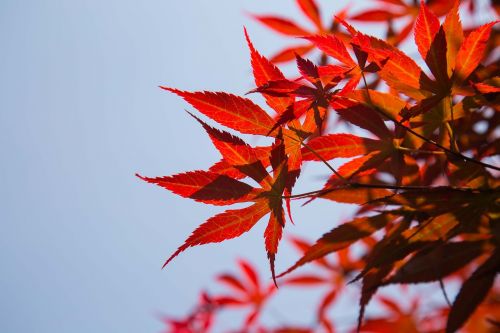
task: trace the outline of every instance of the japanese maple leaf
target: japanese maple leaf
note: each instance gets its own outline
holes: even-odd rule
[[[447,320],[446,333],[452,333],[459,329],[472,315],[477,308],[484,300],[487,296],[489,291],[492,289],[497,275],[500,270],[500,250],[497,248],[489,258],[477,268],[474,272],[462,285],[460,290],[453,303]]]
[[[137,176],[146,181],[156,184],[169,190],[176,194],[205,203],[220,205],[229,205],[235,203],[250,202],[250,206],[240,209],[228,210],[209,219],[203,224],[199,226],[165,263],[164,267],[175,257],[188,248],[193,246],[221,241],[237,237],[251,229],[265,215],[270,214],[269,221],[264,234],[266,248],[274,281],[275,281],[274,262],[285,221],[282,204],[282,197],[286,187],[288,174],[287,161],[282,140],[277,138],[268,158],[273,171],[272,177],[268,172],[260,160],[256,151],[241,139],[226,132],[218,130],[209,126],[197,118],[209,135],[214,145],[218,149],[225,161],[242,173],[256,181],[262,188],[254,188],[249,185],[231,177],[214,173],[210,171],[197,171],[165,177],[151,178]]]
[[[387,27],[386,40],[393,45],[398,45],[409,36],[410,32],[412,31],[419,12],[419,5],[417,1],[412,1],[408,4],[402,0],[378,0],[376,5],[380,6],[376,9],[367,9],[347,18],[349,19],[364,22],[368,22],[387,23]],[[427,1],[430,10],[437,16],[444,16],[453,6],[454,1],[444,0],[438,0],[436,1]],[[394,21],[405,21],[404,25],[397,31],[395,31]]]
[[[201,292],[200,297],[199,304],[183,319],[167,317],[162,318],[166,325],[168,325],[168,330],[164,331],[164,333],[205,333],[209,332],[212,326],[214,313],[217,306],[213,299],[205,292]]]
[[[327,56],[332,57],[342,65],[329,65],[321,66],[319,70],[323,76],[340,74],[348,79],[341,92],[349,92],[356,88],[362,77],[363,72],[373,73],[378,71],[380,68],[379,64],[373,62],[369,64],[366,63],[368,54],[355,44],[352,45],[357,62],[352,58],[344,41],[337,36],[332,34],[333,35],[317,35],[303,37],[310,41]]]
[[[302,12],[310,22],[314,25],[313,29],[304,28],[288,19],[271,15],[252,15],[255,19],[272,30],[283,35],[291,37],[320,35],[325,34],[335,34],[344,40],[348,40],[349,36],[340,30],[340,26],[338,21],[332,19],[328,26],[323,23],[321,19],[321,13],[315,1],[313,0],[296,0],[297,4]],[[294,60],[296,54],[303,56],[314,49],[314,45],[310,44],[303,44],[285,48],[280,51],[271,57],[271,61],[275,63],[286,62]],[[347,14],[347,8],[337,13],[336,17],[344,18]],[[327,61],[322,56],[322,63]]]
[[[473,32],[462,42],[462,29],[458,14],[458,9],[457,5],[451,9],[442,25],[437,17],[421,2],[420,10],[417,17],[415,32],[415,42],[422,57],[433,75],[433,79],[429,78],[411,58],[382,40],[351,30],[354,35],[351,43],[368,53],[368,58],[380,63],[384,61],[378,74],[391,88],[403,93],[418,103],[401,110],[401,114],[405,120],[436,109],[445,109],[447,113],[451,103],[452,85],[455,92],[459,90],[457,87],[468,77],[479,64],[484,54],[486,42],[493,26],[497,22],[492,22],[477,29]]]
[[[390,87],[418,101],[421,101],[434,95],[443,94],[438,84],[429,78],[415,62],[415,61],[399,50],[382,40],[358,32],[354,32],[352,44],[367,53],[368,59],[380,64],[381,69],[378,74]],[[444,34],[440,33],[441,41],[443,41]]]
[[[305,249],[303,256],[292,266],[278,276],[281,277],[291,272],[307,263],[315,261],[323,258],[328,254],[336,252],[346,248],[355,242],[370,236],[375,232],[385,227],[395,215],[388,213],[382,213],[376,215],[365,217],[359,217],[339,225],[327,233],[326,233],[311,246]]]
[[[403,309],[399,303],[390,298],[379,296],[377,299],[379,304],[386,310],[386,314],[383,316],[369,318],[360,326],[360,331],[374,333],[393,333],[406,332],[411,333],[430,332],[437,331],[442,328],[440,324],[444,318],[443,311],[437,311],[440,316],[431,318],[427,317],[423,317],[420,315],[421,307],[419,298],[414,297],[411,301],[411,307],[407,310]]]
[[[260,327],[256,333],[313,333],[316,331],[312,328],[302,327],[285,325],[277,328],[268,328]]]
[[[273,295],[277,288],[272,284],[266,284],[261,281],[256,270],[251,264],[241,258],[238,262],[238,266],[243,276],[243,279],[232,274],[221,274],[216,278],[219,282],[230,288],[231,292],[230,294],[217,295],[213,297],[213,301],[220,306],[225,307],[250,307],[251,310],[245,319],[244,327],[247,331],[257,320],[259,315],[268,299]]]
[[[291,96],[300,100],[292,101],[285,110],[280,113],[273,129],[292,121],[292,127],[297,132],[305,133],[312,130],[306,119],[302,125],[296,121],[310,110],[314,119],[314,128],[322,128],[329,102],[334,93],[332,90],[342,78],[341,74],[327,77],[321,75],[318,67],[310,61],[296,55],[297,65],[303,82],[296,80],[292,81],[287,79],[270,80],[259,86],[250,92],[259,92],[265,96],[276,97],[284,97]]]
[[[418,167],[412,157],[405,155],[405,148],[401,146],[402,140],[398,138],[397,133],[388,128],[380,114],[373,109],[374,105],[384,112],[398,112],[405,103],[394,97],[387,98],[386,94],[374,94],[365,105],[367,91],[354,91],[343,96],[336,96],[330,100],[330,105],[340,117],[344,121],[368,131],[378,138],[378,140],[356,136],[349,134],[331,134],[317,137],[311,140],[302,152],[304,160],[317,161],[326,161],[336,158],[347,158],[361,156],[341,166],[343,178],[333,182],[333,178],[324,189],[331,188],[345,189],[344,195],[348,192],[360,195],[358,200],[362,200],[363,195],[373,194],[372,200],[389,191],[369,189],[354,188],[354,184],[349,179],[361,172],[365,172],[371,169],[385,169],[393,173],[398,184],[409,184],[415,180],[411,174],[406,174],[408,170],[416,171],[409,167],[415,166],[418,173]],[[367,196],[365,201],[352,201],[361,204],[370,201]],[[343,198],[342,194],[338,192],[338,197]],[[363,176],[369,176],[366,172]],[[337,173],[331,177],[337,177]]]
[[[314,261],[315,265],[321,268],[320,272],[296,274],[288,278],[284,279],[283,285],[288,286],[304,287],[323,286],[328,287],[328,291],[325,293],[320,302],[317,311],[317,316],[318,320],[327,332],[334,332],[333,325],[327,315],[327,311],[331,304],[337,299],[344,289],[346,284],[344,279],[354,270],[359,270],[362,266],[362,260],[353,260],[348,248],[338,251],[338,258],[337,263],[328,260],[324,257]],[[311,246],[311,244],[299,238],[291,238],[292,244],[304,255]]]
[[[286,194],[291,196],[293,185],[294,187],[297,178],[299,177],[302,163],[301,150],[302,141],[309,135],[309,131],[314,131],[307,126],[303,126],[298,122],[291,119],[284,120],[292,123],[293,131],[285,128],[281,128],[286,155],[288,156],[288,178],[286,186]],[[258,52],[253,45],[245,28],[245,35],[250,52],[251,58],[251,62],[255,84],[259,87],[275,81],[287,81],[282,72],[269,60]],[[296,109],[295,98],[292,94],[286,95],[276,96],[272,94],[262,94],[267,103],[277,114],[276,118],[278,119],[270,130],[268,134],[272,133],[283,124],[283,115],[287,114],[292,110]],[[292,218],[290,208],[290,198],[285,199],[290,221]],[[304,103],[302,102],[302,108],[304,109]]]
[[[467,321],[463,328],[464,332],[484,332],[493,331],[500,328],[500,284],[496,283],[484,300],[478,307]]]

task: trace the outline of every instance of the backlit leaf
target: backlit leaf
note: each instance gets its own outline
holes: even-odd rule
[[[222,92],[188,92],[166,87],[161,88],[174,93],[182,97],[195,108],[202,113],[222,125],[246,134],[254,134],[267,135],[274,124],[273,120],[265,111],[248,99]]]
[[[484,53],[486,48],[486,44],[489,38],[492,28],[497,22],[491,22],[480,27],[470,33],[461,44],[457,54],[454,75],[455,82],[458,84],[466,80],[469,76],[476,68],[484,57]]]
[[[220,242],[229,239],[235,238],[250,230],[263,216],[269,213],[269,209],[265,203],[261,201],[242,209],[228,210],[220,214],[213,216],[197,228],[177,250],[168,259],[163,266],[164,267],[173,259],[188,248],[194,246],[210,243]]]

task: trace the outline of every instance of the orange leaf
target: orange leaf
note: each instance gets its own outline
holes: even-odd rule
[[[274,124],[273,120],[265,111],[248,99],[222,92],[188,92],[166,87],[161,88],[174,93],[182,97],[195,108],[202,113],[222,125],[246,134],[254,134],[267,135]]]
[[[415,27],[415,42],[422,57],[425,60],[430,49],[435,36],[438,33],[440,25],[439,20],[425,5],[423,1],[421,1],[420,10],[416,20]]]
[[[382,79],[392,88],[400,91],[410,97],[420,100],[424,98],[429,94],[424,91],[433,91],[431,81],[414,61],[403,53],[399,51],[390,52],[390,58],[379,73]]]
[[[439,85],[445,90],[448,88],[448,76],[447,72],[446,39],[444,30],[440,26],[439,19],[426,7],[423,1],[421,1],[420,11],[416,21],[415,30],[415,42],[422,57],[434,75]]]
[[[344,96],[363,103],[364,105],[376,107],[377,109],[392,118],[396,120],[401,110],[407,106],[407,103],[399,97],[389,93],[372,90],[368,90],[368,94],[366,89],[361,89],[349,92]]]
[[[458,10],[459,8],[459,2],[455,0],[455,5],[449,12],[443,24],[443,28],[445,33],[446,38],[447,50],[447,62],[448,68],[447,73],[450,78],[455,67],[456,58],[459,48],[463,41],[463,33],[462,24],[461,24]]]
[[[486,45],[490,35],[492,28],[498,21],[496,21],[484,25],[471,32],[462,43],[456,57],[456,64],[453,78],[454,78],[456,84],[458,85],[468,78],[470,74],[474,71],[481,61],[484,55],[486,49]]]
[[[339,188],[320,195],[319,197],[341,203],[356,204],[365,204],[371,201],[385,197],[394,194],[390,191],[385,189],[353,188]]]

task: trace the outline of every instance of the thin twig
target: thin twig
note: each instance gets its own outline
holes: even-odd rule
[[[340,189],[357,188],[379,189],[398,190],[412,191],[427,190],[431,191],[440,189],[445,190],[460,192],[475,193],[489,193],[498,191],[498,189],[487,189],[466,187],[444,186],[411,186],[380,184],[371,184],[355,182],[351,182],[341,187],[331,188],[305,192],[304,193],[286,196],[280,196],[285,199],[293,199],[310,197],[317,194],[326,194]]]
[[[456,157],[466,161],[480,165],[484,167],[500,171],[500,167],[494,166],[475,159],[466,156],[460,153],[445,147],[431,139],[428,138],[418,133],[409,127],[403,124],[381,110],[373,104],[367,84],[365,76],[363,72],[361,72],[367,94],[368,101],[371,107],[376,111],[393,122],[394,122],[396,126],[400,126],[415,136],[421,139],[426,142],[431,144],[446,152],[455,156]]]

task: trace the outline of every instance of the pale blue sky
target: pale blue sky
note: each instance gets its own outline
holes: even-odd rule
[[[243,25],[247,25],[257,47],[269,54],[282,40],[248,19],[243,12],[270,12],[299,16],[292,0],[288,4],[265,1],[179,1],[67,0],[33,1],[3,0],[0,5],[0,144],[2,155],[0,174],[1,225],[0,332],[158,332],[163,326],[154,316],[159,313],[183,314],[194,303],[199,289],[211,285],[214,273],[232,268],[234,257],[245,256],[256,262],[267,279],[269,274],[262,238],[263,225],[241,238],[219,246],[207,246],[185,252],[165,270],[160,270],[162,263],[195,227],[220,209],[181,198],[134,178],[135,171],[153,177],[207,167],[219,157],[200,127],[182,111],[188,107],[182,100],[156,88],[161,84],[194,90],[224,90],[241,95],[252,87],[249,59],[243,35]],[[316,228],[311,237],[319,236],[327,220],[305,221]],[[284,268],[295,259],[289,252],[278,257],[278,267]]]

